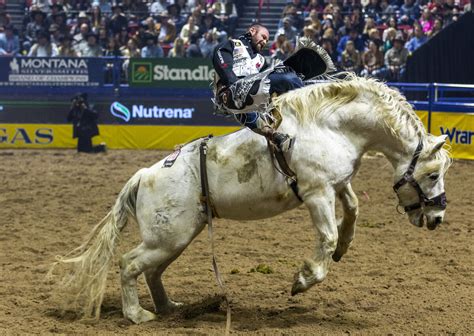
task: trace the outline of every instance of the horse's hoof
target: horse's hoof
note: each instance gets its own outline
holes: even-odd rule
[[[150,321],[155,320],[157,319],[157,315],[151,312],[144,309],[140,309],[137,313],[133,314],[124,314],[126,318],[127,318],[133,322],[133,323],[138,324],[144,323]]]
[[[298,272],[295,276],[295,280],[292,287],[291,292],[291,296],[301,293],[307,290],[307,288],[305,284],[305,281],[301,279],[301,276]]]
[[[341,260],[342,256],[341,254],[336,251],[332,256],[333,261],[338,262]]]
[[[160,314],[170,314],[176,311],[184,305],[182,302],[177,302],[170,300],[169,301],[166,305],[159,306],[161,307],[156,308],[156,312]]]

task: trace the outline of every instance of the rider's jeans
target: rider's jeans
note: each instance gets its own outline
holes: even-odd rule
[[[303,82],[294,72],[289,72],[287,73],[273,73],[268,76],[270,80],[270,94],[277,93],[278,95],[289,91],[298,88],[305,86]],[[235,117],[242,125],[247,127],[253,129],[257,128],[257,121],[260,116],[258,112],[249,112],[251,113],[236,114]]]

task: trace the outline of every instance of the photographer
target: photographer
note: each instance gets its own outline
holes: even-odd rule
[[[83,93],[76,96],[71,100],[72,104],[67,119],[68,121],[73,123],[73,138],[78,138],[77,152],[94,153],[105,152],[106,148],[105,143],[94,147],[92,144],[92,137],[99,135],[97,123],[98,116],[97,112],[90,108],[87,99],[87,93]]]

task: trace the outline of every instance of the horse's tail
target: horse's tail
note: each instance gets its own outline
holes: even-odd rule
[[[65,298],[61,311],[71,310],[75,311],[83,318],[99,318],[101,304],[103,300],[108,270],[114,255],[116,245],[121,231],[132,217],[136,222],[136,198],[139,186],[142,170],[140,170],[128,181],[119,194],[115,204],[111,211],[95,226],[83,244],[63,257],[58,257],[58,261],[54,264],[50,271],[50,275],[57,264],[71,264],[71,271],[65,275],[60,284],[61,299]]]

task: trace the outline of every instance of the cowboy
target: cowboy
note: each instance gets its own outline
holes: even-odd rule
[[[226,114],[233,114],[240,123],[258,134],[263,135],[282,152],[289,151],[294,141],[289,135],[277,132],[272,126],[275,122],[270,113],[271,109],[271,95],[278,95],[304,86],[302,78],[309,79],[334,69],[332,62],[323,49],[312,42],[304,40],[307,45],[301,44],[296,52],[281,64],[276,66],[269,66],[261,53],[269,39],[269,32],[263,25],[253,24],[245,34],[237,39],[230,39],[217,47],[214,52],[213,59],[213,64],[217,74],[215,82],[215,97],[214,101],[217,111]]]

